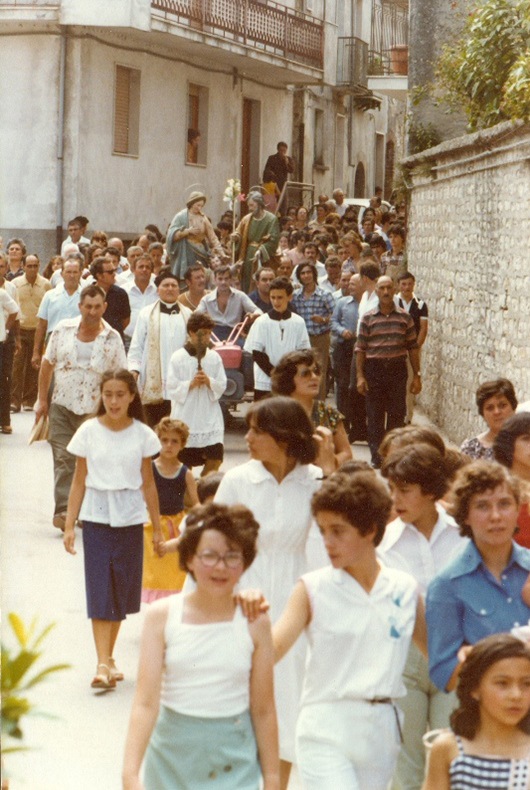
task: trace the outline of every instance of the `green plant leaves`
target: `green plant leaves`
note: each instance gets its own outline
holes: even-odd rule
[[[528,118],[528,87],[527,82],[530,78],[530,0],[481,0],[464,25],[461,35],[455,42],[444,47],[436,68],[433,96],[436,103],[446,103],[449,110],[463,109],[467,115],[470,130],[490,126],[507,119]]]
[[[1,731],[14,739],[21,739],[23,735],[20,725],[20,720],[24,715],[36,713],[34,707],[23,693],[30,689],[47,678],[52,673],[70,668],[69,663],[54,664],[39,671],[31,678],[26,678],[29,671],[42,654],[37,648],[53,627],[54,623],[45,626],[40,633],[35,635],[37,618],[33,618],[28,628],[22,621],[19,616],[14,613],[9,613],[8,620],[16,640],[20,649],[16,655],[13,651],[3,645],[1,651],[1,668],[2,672],[1,683],[2,694],[1,715]],[[6,747],[3,743],[3,752],[18,751],[26,747]]]

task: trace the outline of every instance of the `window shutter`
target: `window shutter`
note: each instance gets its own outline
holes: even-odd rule
[[[115,152],[125,154],[129,153],[129,128],[130,106],[130,69],[120,66],[116,66],[115,104],[114,133],[114,148]]]

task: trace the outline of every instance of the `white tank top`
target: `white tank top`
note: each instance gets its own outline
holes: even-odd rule
[[[161,703],[172,710],[186,715],[209,718],[218,718],[240,714],[249,709],[249,682],[254,645],[248,629],[248,622],[237,606],[232,621],[204,624],[182,623],[183,607],[186,596],[180,593],[171,597],[165,631],[165,669],[161,692]]]

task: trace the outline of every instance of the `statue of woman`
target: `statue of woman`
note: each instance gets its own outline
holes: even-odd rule
[[[195,191],[190,194],[187,203],[187,207],[176,214],[172,221],[167,235],[166,248],[172,272],[182,281],[188,267],[198,262],[208,267],[211,251],[221,258],[226,260],[226,253],[219,241],[208,218],[203,214],[202,210],[206,201],[206,196],[200,192]]]

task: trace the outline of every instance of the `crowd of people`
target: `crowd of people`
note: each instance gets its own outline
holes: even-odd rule
[[[480,383],[475,400],[488,429],[454,449],[434,430],[413,423],[414,398],[421,390],[421,357],[428,330],[428,307],[415,293],[415,276],[407,269],[403,217],[374,197],[361,215],[346,204],[339,188],[312,207],[294,206],[276,216],[277,172],[286,180],[291,166],[284,143],[267,163],[263,188],[247,195],[248,213],[235,228],[229,211],[214,226],[203,211],[207,196],[194,191],[164,236],[151,224],[128,245],[100,230],[87,237],[87,217],[73,218],[60,252],[44,268],[20,238],[10,239],[0,257],[0,419],[2,433],[11,434],[11,414],[30,408],[47,425],[54,470],[54,527],[62,530],[65,550],[75,555],[77,536],[82,535],[88,617],[92,624],[97,666],[89,685],[99,692],[115,691],[123,677],[114,657],[121,621],[148,603],[123,768],[123,790],[258,789],[286,790],[292,763],[297,762],[303,786],[311,790],[530,789],[530,413],[518,410],[516,390],[506,377]],[[225,340],[243,321],[241,373],[250,402],[245,412],[249,460],[223,473],[227,372],[211,339]],[[426,770],[424,736],[441,729]],[[371,463],[354,459],[356,442],[368,443]]]

